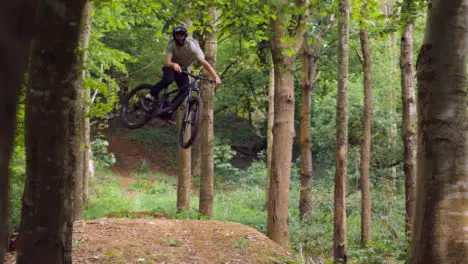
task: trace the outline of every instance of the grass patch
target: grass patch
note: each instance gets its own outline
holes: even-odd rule
[[[250,241],[244,239],[242,240],[236,241],[232,244],[237,248],[243,248],[247,246],[251,246],[251,245]]]
[[[172,237],[168,237],[157,241],[157,243],[163,245],[173,247],[179,247],[183,244],[176,238]]]
[[[86,207],[85,214],[86,219],[102,217],[111,212],[139,211],[154,212],[164,212],[171,219],[201,219],[197,209],[199,200],[194,191],[191,196],[191,210],[187,212],[176,212],[177,188],[175,178],[159,174],[155,175],[151,181],[139,179],[130,188],[135,192],[131,196],[125,195],[118,184],[115,175],[106,172],[100,171],[92,188],[91,203]],[[372,240],[367,249],[360,249],[360,193],[356,191],[347,197],[347,253],[351,263],[383,263],[388,260],[396,261],[405,259],[406,244],[402,241],[394,238],[389,229],[389,223],[403,239],[404,229],[404,198],[402,193],[393,200],[386,199],[377,188],[373,196],[373,207],[375,212],[372,219]],[[308,263],[319,262],[328,263],[332,255],[333,229],[333,186],[316,181],[312,193],[312,197],[314,204],[312,218],[300,221],[298,208],[299,194],[299,185],[297,181],[292,181],[290,196],[290,216],[289,220],[291,243],[291,248],[297,252],[301,252],[300,257],[302,263]],[[261,166],[255,169],[251,168],[242,172],[241,176],[229,191],[215,191],[213,214],[214,220],[242,223],[253,227],[265,234],[267,227],[267,213],[264,209],[265,204],[265,190],[262,184],[256,184],[263,175]],[[249,246],[249,242],[243,238],[232,244],[238,248]],[[168,240],[162,241],[169,246],[180,246],[177,242]],[[141,178],[147,177],[142,174]]]

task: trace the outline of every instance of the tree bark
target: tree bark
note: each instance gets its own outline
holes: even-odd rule
[[[291,66],[294,60],[288,57],[282,55],[282,49],[274,49],[278,45],[284,45],[281,43],[272,44],[273,47],[273,57],[275,64],[275,97],[274,101],[275,107],[275,111],[273,133],[273,138],[281,138],[281,140],[274,140],[272,148],[271,174],[270,183],[267,234],[270,239],[283,246],[287,247],[289,242],[288,217],[289,194],[292,151],[292,145],[294,137],[294,79],[291,73]],[[283,70],[288,66],[288,70]]]
[[[403,130],[404,152],[405,193],[406,197],[405,201],[406,213],[406,224],[405,229],[407,236],[412,229],[413,214],[414,196],[416,173],[417,132],[417,114],[414,83],[413,52],[413,38],[414,24],[411,22],[406,25],[402,34],[401,41],[401,52],[400,61],[401,77],[402,97],[403,109],[402,126]]]
[[[212,214],[214,198],[214,164],[213,160],[214,148],[214,119],[214,85],[208,82],[203,82],[201,89],[203,92],[203,97],[204,112],[202,113],[203,121],[201,133],[202,137],[201,146],[202,153],[201,157],[200,196],[199,207],[200,213],[211,218]],[[208,62],[215,68],[217,47],[216,30],[214,22],[216,19],[216,10],[214,6],[209,6],[206,8],[211,19],[207,24],[208,27],[212,29],[211,32],[207,32],[204,47],[205,55]],[[204,75],[208,75],[207,71],[203,70]]]
[[[0,261],[3,261],[8,234],[7,222],[8,216],[8,200],[9,178],[10,174],[9,165],[13,147],[16,123],[17,104],[24,76],[28,63],[30,39],[32,39],[34,31],[34,24],[37,1],[31,0],[5,0],[0,9],[0,58],[0,89],[3,93],[0,97],[0,122],[3,126],[0,130]]]
[[[72,174],[69,168],[70,156],[69,150],[70,120],[77,91],[73,82],[77,79],[76,65],[78,64],[76,50],[79,40],[79,27],[85,0],[71,2],[66,4],[59,1],[41,2],[38,9],[39,14],[38,34],[32,49],[32,57],[26,108],[26,130],[27,176],[25,187],[17,260],[17,264],[36,263],[71,263],[72,239]]]
[[[177,185],[177,211],[184,211],[182,210],[189,211],[190,209],[190,201],[191,179],[191,148],[186,149],[179,146],[178,154],[179,164],[179,175]],[[178,111],[178,131],[179,131],[184,117],[185,111]],[[189,130],[186,130],[185,137],[189,137]]]
[[[83,85],[84,94],[83,101],[84,101],[83,108],[82,133],[83,133],[82,139],[83,153],[83,195],[82,200],[85,205],[88,201],[88,197],[89,193],[88,189],[89,183],[91,165],[92,161],[90,156],[91,152],[90,137],[90,120],[88,115],[89,113],[90,88]],[[92,2],[88,1],[86,4],[83,15],[82,30],[80,42],[83,49],[83,63],[82,77],[84,81],[86,74],[86,69],[88,54],[89,41],[91,33],[92,19],[91,14],[93,9]]]
[[[310,191],[313,178],[312,146],[311,125],[311,113],[312,91],[315,83],[318,60],[321,54],[321,46],[320,42],[328,32],[334,22],[334,13],[330,17],[328,25],[319,32],[318,36],[314,40],[310,46],[305,38],[303,44],[302,64],[303,74],[303,80],[301,84],[302,95],[301,112],[301,142],[300,146],[301,152],[301,187],[299,203],[299,209],[301,218],[310,217],[312,213],[312,203]]]
[[[76,87],[71,99],[71,105],[68,133],[69,131],[68,140],[69,140],[68,151],[69,158],[68,163],[68,169],[71,174],[71,182],[72,194],[73,196],[71,200],[73,213],[73,220],[83,220],[83,157],[83,116],[83,100],[84,92],[82,82],[80,85],[80,73],[78,73],[77,79],[74,84]]]
[[[349,21],[350,5],[349,0],[341,0],[339,8],[340,9],[339,30],[338,61],[339,59],[338,84],[336,119],[336,161],[335,184],[334,203],[335,207],[334,222],[334,257],[336,263],[346,263],[346,252],[345,248],[346,238],[346,195],[347,169],[348,161],[347,157],[348,149],[348,72],[349,50],[348,39],[349,41]]]
[[[268,211],[269,209],[269,195],[271,179],[271,168],[272,154],[273,136],[274,112],[274,92],[275,86],[274,65],[271,61],[271,67],[269,76],[268,93],[268,108],[267,131],[267,172],[266,195],[266,201],[265,206]]]
[[[369,39],[367,30],[360,30],[360,39],[363,58],[364,86],[364,105],[362,123],[363,121],[363,132],[361,142],[360,180],[362,197],[361,230],[361,243],[364,247],[370,240],[371,218],[371,191],[369,181],[370,155],[372,134],[371,130],[372,126],[372,114],[373,110],[372,103],[372,60]]]
[[[191,147],[193,149],[193,153],[192,172],[192,177],[199,177],[201,173],[201,146],[200,141],[196,140],[194,143]]]
[[[179,175],[178,174],[177,189],[177,202],[176,206],[178,212],[183,211],[190,211],[190,200],[191,180],[192,174],[191,170],[192,164],[192,159],[191,152],[193,145],[191,147],[186,149],[179,146],[178,147]],[[184,118],[185,111],[179,110],[177,113],[177,129],[179,132]],[[186,16],[184,20],[183,18],[183,22],[188,28],[193,22]],[[184,137],[188,138],[190,134],[190,130],[186,130]]]
[[[455,263],[466,263],[468,256],[468,145],[467,78],[468,28],[468,0],[446,1],[432,0],[428,14],[425,35],[416,66],[418,82],[418,149],[416,207],[412,247],[411,264]]]
[[[271,20],[271,27],[273,31],[273,35],[270,41],[274,66],[274,82],[275,86],[274,97],[274,110],[273,139],[280,138],[282,140],[273,140],[272,153],[268,211],[267,234],[269,238],[284,247],[288,247],[289,241],[288,212],[290,179],[292,152],[292,147],[295,134],[294,127],[294,78],[292,74],[294,68],[294,64],[296,53],[303,43],[304,27],[307,13],[295,16],[291,19],[298,25],[295,31],[288,32],[287,27],[289,20],[281,10],[288,4],[288,0],[278,0],[276,3],[276,18]],[[286,43],[282,39],[286,37],[295,37],[295,45]],[[302,8],[306,7],[305,1],[296,1],[296,8]],[[286,51],[293,49],[293,54],[287,55]]]
[[[300,181],[301,185],[299,203],[299,209],[301,218],[306,218],[311,216],[312,210],[312,203],[310,191],[313,175],[312,150],[311,123],[311,111],[312,91],[312,87],[315,77],[316,67],[317,61],[312,59],[312,52],[306,41],[304,41],[302,58],[303,78],[301,85],[301,112],[300,135]]]
[[[395,114],[396,106],[395,108],[396,102],[395,84],[393,81],[394,78],[388,78],[388,100],[389,104],[388,113],[388,117],[390,120],[390,125],[388,128],[388,139],[387,141],[389,149],[394,149],[395,147],[397,131],[396,115]],[[390,57],[390,65],[392,65],[390,72],[387,74],[390,76],[396,75],[395,68],[392,66],[397,64],[393,59],[397,57],[396,53],[397,49],[396,48],[397,43],[396,40],[396,31],[389,33],[387,40],[386,47],[389,51]],[[396,183],[396,178],[397,168],[395,165],[390,168],[389,174],[386,178],[386,195],[388,200],[393,200]],[[391,28],[391,22],[394,11],[395,4],[396,4],[394,0],[386,0],[382,1],[381,8],[388,22],[387,22],[386,26]]]
[[[76,87],[76,97],[71,114],[70,131],[70,147],[69,151],[70,155],[70,168],[72,172],[74,180],[74,204],[73,208],[74,212],[74,220],[83,220],[84,196],[84,182],[85,165],[84,146],[84,132],[85,90],[84,83],[86,71],[87,58],[89,42],[91,22],[90,14],[91,12],[91,3],[89,0],[85,6],[81,22],[79,45],[79,64],[77,78],[75,83]]]

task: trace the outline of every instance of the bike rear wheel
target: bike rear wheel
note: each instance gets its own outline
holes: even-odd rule
[[[197,97],[192,97],[187,103],[187,108],[183,119],[181,125],[179,133],[180,139],[180,147],[186,148],[190,147],[196,139],[198,132],[201,127],[202,121],[202,117],[203,105],[201,99]]]
[[[123,124],[128,128],[133,129],[139,128],[146,124],[151,118],[151,109],[154,103],[151,99],[146,97],[149,93],[153,85],[147,84],[142,84],[134,89],[126,96],[121,104],[121,109],[120,113]]]

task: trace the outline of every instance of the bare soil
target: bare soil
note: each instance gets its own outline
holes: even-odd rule
[[[150,151],[144,146],[130,140],[130,139],[120,136],[112,135],[108,137],[109,144],[108,151],[116,156],[116,163],[112,166],[111,170],[125,177],[131,177],[132,172],[138,171],[141,165],[143,160],[146,160],[151,171],[164,173],[168,175],[177,175],[177,171],[169,164],[164,164],[164,159],[160,158],[165,154],[157,152]]]
[[[175,263],[179,264],[214,263],[223,263],[227,264],[242,263],[260,264],[265,263],[289,263],[292,257],[290,253],[253,228],[241,224],[208,220],[178,220],[156,219],[123,219],[104,218],[90,221],[75,221],[73,241],[74,239],[73,263],[93,263],[114,264],[141,263],[166,264]],[[5,263],[14,264],[14,255],[9,254]]]

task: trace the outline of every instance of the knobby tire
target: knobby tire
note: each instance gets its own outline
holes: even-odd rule
[[[184,148],[190,147],[196,139],[202,123],[202,119],[203,105],[201,99],[198,97],[192,97],[187,103],[188,112],[186,112],[182,121],[179,133],[180,141],[180,146]],[[191,129],[189,136],[187,141],[185,137],[185,132],[188,128],[189,125]],[[193,116],[190,116],[192,112]]]

